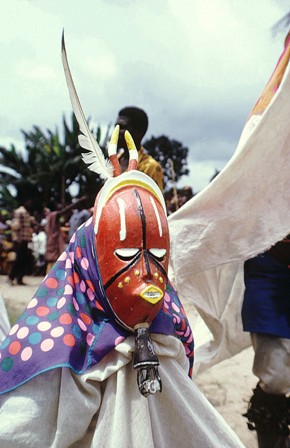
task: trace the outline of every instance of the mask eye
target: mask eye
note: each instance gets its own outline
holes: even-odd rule
[[[139,250],[138,248],[121,248],[115,250],[115,254],[119,257],[118,258],[124,261],[128,261],[131,260],[138,254]]]
[[[159,261],[163,261],[164,258],[166,254],[166,249],[154,248],[150,249],[149,248],[149,252]]]

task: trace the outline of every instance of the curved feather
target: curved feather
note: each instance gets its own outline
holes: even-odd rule
[[[64,37],[64,31],[62,37],[62,61],[72,106],[74,113],[78,122],[81,134],[78,137],[80,146],[89,152],[82,153],[82,160],[87,164],[89,169],[99,174],[101,178],[106,179],[113,176],[113,167],[110,160],[106,159],[101,149],[89,128],[77,94],[69,66],[66,51]]]

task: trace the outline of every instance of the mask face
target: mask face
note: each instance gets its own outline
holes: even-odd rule
[[[162,306],[164,294],[167,284],[167,274],[169,255],[169,235],[167,219],[162,206],[154,194],[143,188],[128,186],[115,191],[102,209],[95,241],[99,267],[102,281],[108,301],[114,313],[122,324],[132,329],[138,324],[146,322],[150,324]]]

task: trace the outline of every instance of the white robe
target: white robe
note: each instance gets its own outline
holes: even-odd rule
[[[290,69],[289,64],[280,86],[271,102],[261,117],[253,115],[246,125],[235,153],[227,165],[217,177],[203,190],[176,212],[169,217],[171,248],[170,275],[179,296],[186,309],[187,304],[194,304],[209,330],[204,327],[205,337],[199,342],[201,326],[193,329],[197,344],[195,374],[228,357],[237,353],[250,344],[249,335],[242,332],[241,311],[244,290],[243,275],[243,264],[245,260],[265,251],[288,234],[290,230],[290,130],[289,122],[290,112]]]
[[[7,312],[3,298],[1,294],[0,295],[0,343],[3,341],[10,329],[10,324]]]
[[[127,339],[108,354],[98,365],[81,375],[75,375],[67,368],[51,370],[38,376],[11,392],[0,396],[0,448],[40,448],[66,448],[70,447],[89,448],[176,448],[238,448],[243,446],[239,439],[201,393],[187,375],[188,363],[182,343],[173,336],[151,335],[160,361],[159,371],[163,387],[162,392],[145,398],[139,393],[136,374],[132,364],[132,353],[134,349],[134,341],[133,336]]]

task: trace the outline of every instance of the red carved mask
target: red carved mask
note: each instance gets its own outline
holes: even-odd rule
[[[150,324],[161,307],[167,283],[167,274],[169,254],[169,234],[162,194],[154,182],[142,173],[134,171],[122,175],[107,183],[105,190],[96,200],[94,217],[95,221],[95,241],[99,268],[102,281],[108,301],[115,315],[122,324],[132,329],[138,324],[146,322]]]

